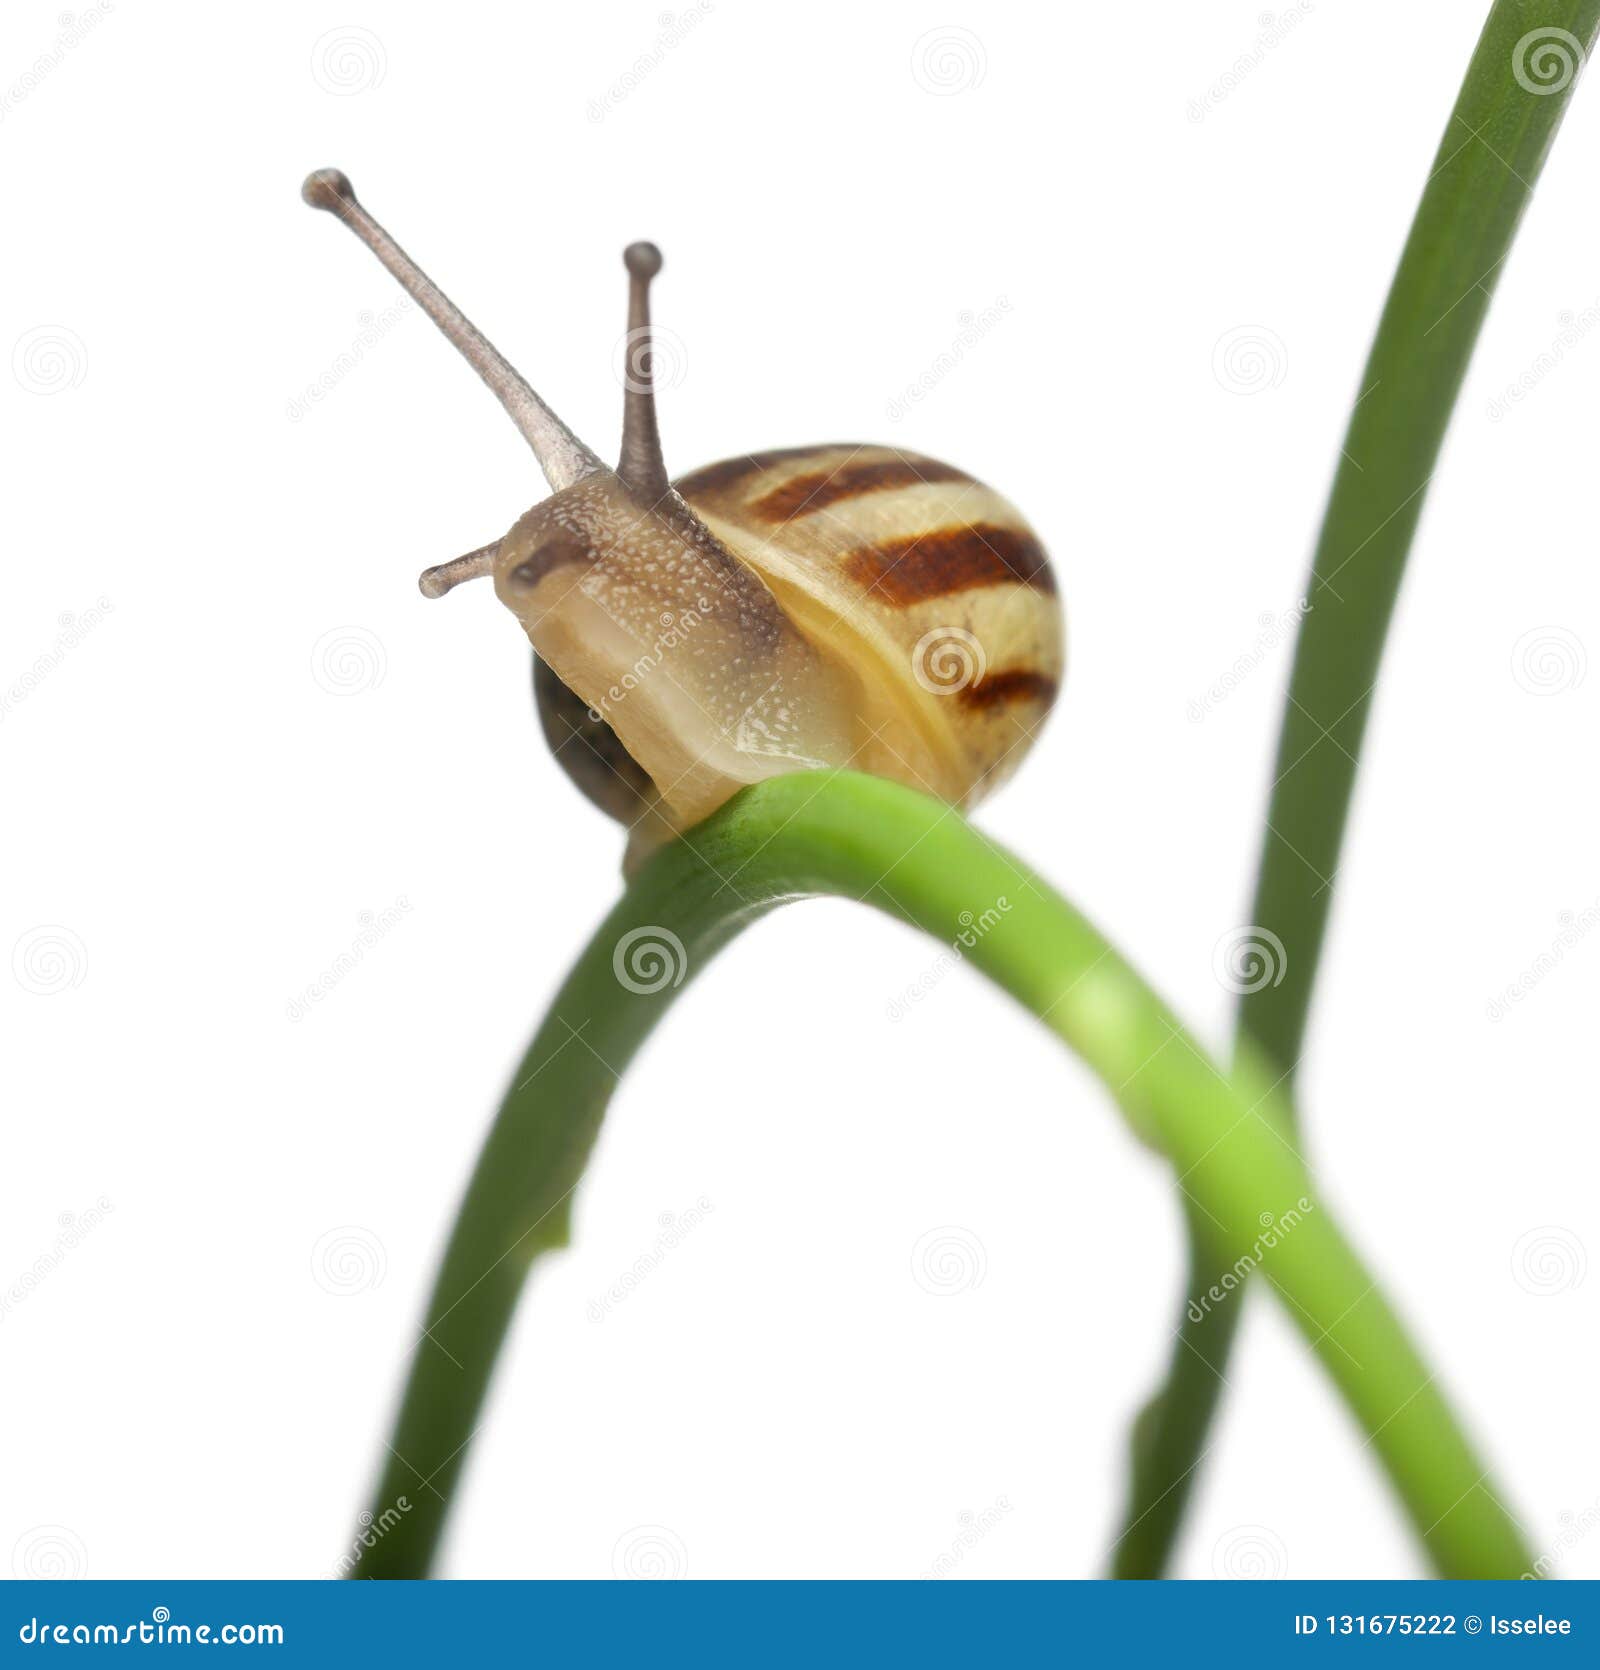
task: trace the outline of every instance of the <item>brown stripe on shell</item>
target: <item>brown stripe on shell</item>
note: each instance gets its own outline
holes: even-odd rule
[[[969,480],[964,471],[930,459],[915,459],[902,456],[887,459],[846,461],[831,470],[824,469],[791,478],[750,504],[751,513],[778,524],[807,515],[851,498],[928,483]]]
[[[982,523],[933,529],[918,535],[890,539],[852,551],[843,559],[845,571],[859,584],[894,605],[907,606],[935,597],[1007,581],[1019,582],[1050,594],[1056,587],[1041,544],[1029,533],[994,523]]]
[[[1058,691],[1058,680],[1034,671],[1016,668],[988,674],[973,684],[963,687],[956,692],[958,700],[966,707],[987,710],[1021,701],[1034,701],[1046,706],[1053,702]]]
[[[677,479],[673,485],[685,496],[723,492],[749,477],[759,475],[777,465],[830,450],[827,446],[805,446],[768,450],[727,459],[701,468]]]

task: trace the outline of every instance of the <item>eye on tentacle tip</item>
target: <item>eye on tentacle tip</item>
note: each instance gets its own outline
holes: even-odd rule
[[[303,200],[312,207],[336,213],[357,201],[351,181],[342,171],[332,168],[323,168],[310,173],[302,184],[301,193]]]
[[[663,258],[659,247],[649,241],[640,241],[629,244],[623,252],[625,266],[630,275],[637,278],[648,280],[656,276],[662,268]]]

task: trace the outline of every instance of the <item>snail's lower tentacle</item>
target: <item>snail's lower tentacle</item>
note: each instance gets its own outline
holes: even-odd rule
[[[427,569],[420,575],[418,583],[423,595],[432,598],[442,597],[461,583],[476,578],[492,575],[495,557],[502,541],[497,540],[443,564]]]

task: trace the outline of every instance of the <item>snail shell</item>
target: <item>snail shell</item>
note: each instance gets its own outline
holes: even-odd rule
[[[769,452],[708,466],[677,481],[678,490],[715,535],[762,579],[820,653],[835,658],[853,674],[857,696],[852,738],[860,768],[903,780],[958,805],[970,806],[1010,775],[1054,702],[1063,670],[1063,625],[1055,581],[1042,545],[1020,513],[1001,495],[952,465],[883,446],[839,444]]]

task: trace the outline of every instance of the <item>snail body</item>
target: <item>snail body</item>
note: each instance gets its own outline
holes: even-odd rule
[[[422,591],[437,597],[467,578],[492,574],[496,594],[520,621],[535,649],[535,689],[545,734],[560,761],[587,796],[634,831],[630,857],[703,819],[744,786],[784,771],[846,766],[892,778],[966,808],[1009,776],[1051,707],[1061,678],[1064,629],[1053,577],[1041,543],[1013,505],[963,471],[915,453],[859,443],[753,452],[668,480],[657,433],[650,359],[648,289],[661,261],[652,244],[628,247],[630,363],[620,464],[610,470],[574,436],[363,209],[343,175],[323,170],[306,181],[306,201],[336,213],[367,243],[495,391],[532,446],[553,489],[499,540],[422,574]]]

